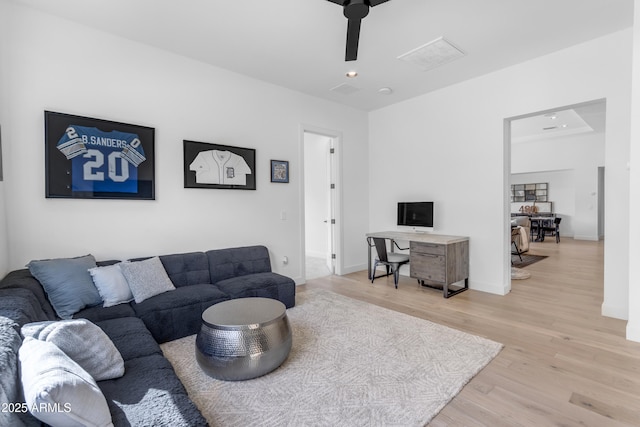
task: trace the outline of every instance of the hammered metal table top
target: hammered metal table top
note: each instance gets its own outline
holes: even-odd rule
[[[235,299],[218,303],[210,307],[203,312],[202,317],[203,322],[212,328],[221,329],[233,329],[256,328],[263,327],[283,317],[286,313],[286,307],[282,302],[273,299],[256,297]]]

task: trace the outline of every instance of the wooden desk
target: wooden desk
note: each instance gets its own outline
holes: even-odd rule
[[[469,237],[393,231],[367,233],[366,237],[378,237],[391,240],[391,250],[393,251],[393,241],[410,241],[410,276],[417,279],[422,286],[430,287],[443,290],[443,296],[447,298],[468,289],[469,265]],[[371,245],[368,245],[368,276],[370,279],[372,274],[371,255]],[[450,285],[464,280],[464,286],[450,289]]]

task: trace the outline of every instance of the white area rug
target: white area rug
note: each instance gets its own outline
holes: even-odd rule
[[[287,311],[293,332],[293,346],[289,357],[278,369],[262,377],[247,381],[229,382],[212,379],[202,372],[195,360],[195,335],[160,345],[163,351],[172,364],[192,399],[212,426],[422,426],[429,422],[462,388],[474,376],[501,351],[501,344],[417,318],[322,290],[309,290],[296,296],[296,307]]]

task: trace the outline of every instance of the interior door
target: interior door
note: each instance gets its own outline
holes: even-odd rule
[[[326,256],[326,265],[331,274],[335,274],[335,192],[335,186],[334,147],[333,137],[329,139],[326,164],[327,166],[327,176],[328,180],[327,187],[328,190],[327,195],[328,199],[327,208],[327,236],[328,242],[327,246],[328,250]]]

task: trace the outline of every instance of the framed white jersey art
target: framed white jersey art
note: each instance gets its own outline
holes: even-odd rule
[[[205,143],[184,140],[184,188],[211,188],[256,190],[255,162],[255,149]]]

